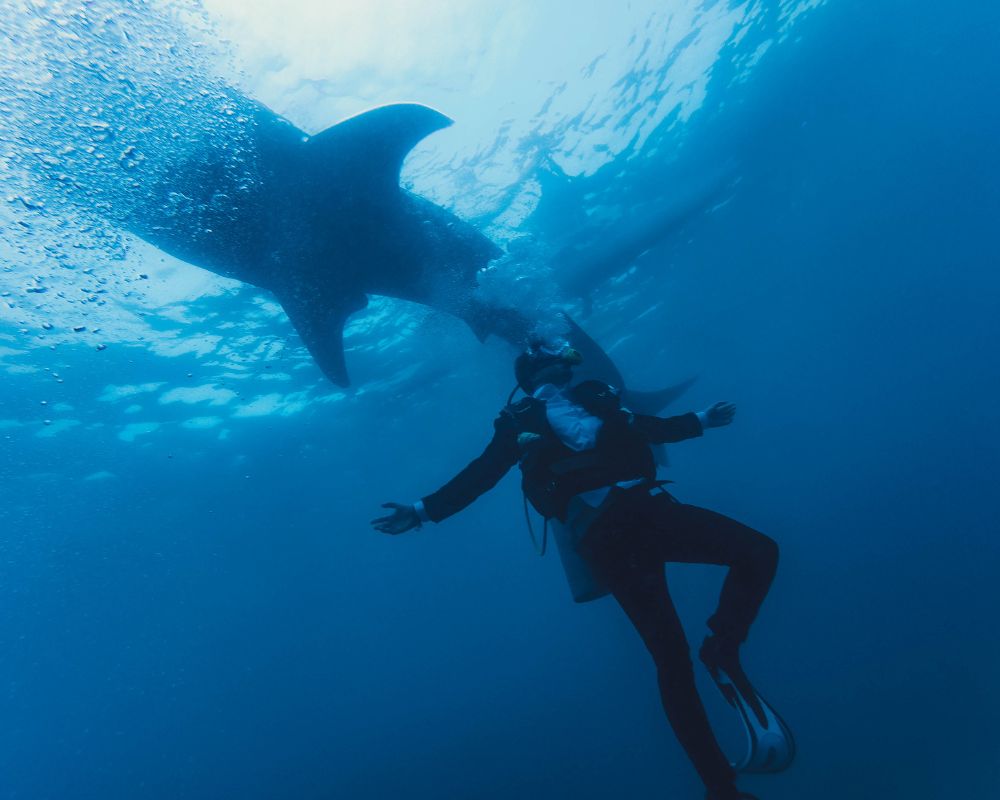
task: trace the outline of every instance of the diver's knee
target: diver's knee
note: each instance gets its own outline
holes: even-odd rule
[[[752,550],[752,559],[758,565],[769,570],[776,570],[779,559],[779,547],[776,541],[764,534],[759,533],[755,538]]]
[[[779,550],[777,542],[764,534],[754,531],[752,535],[744,538],[738,551],[732,561],[730,566],[744,570],[771,572],[776,571],[779,558]]]

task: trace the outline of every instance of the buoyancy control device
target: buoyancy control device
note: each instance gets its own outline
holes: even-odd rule
[[[587,602],[607,595],[609,590],[578,550],[580,543],[615,495],[612,491],[593,506],[580,496],[593,490],[638,478],[655,479],[655,462],[647,440],[631,428],[632,414],[621,407],[617,390],[599,381],[586,381],[569,390],[571,400],[602,421],[595,446],[590,450],[575,451],[562,442],[549,425],[544,401],[529,396],[507,406],[503,412],[517,428],[523,491],[527,499],[551,527],[573,598],[577,602]]]

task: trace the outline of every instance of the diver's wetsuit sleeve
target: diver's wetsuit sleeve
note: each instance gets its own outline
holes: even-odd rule
[[[436,492],[423,498],[425,512],[431,521],[438,522],[462,510],[497,483],[518,460],[517,430],[511,420],[502,415],[494,423],[494,436],[482,454],[474,460],[457,475]]]
[[[636,414],[633,417],[632,426],[642,432],[651,444],[673,443],[701,436],[703,432],[703,427],[695,412],[666,418]]]

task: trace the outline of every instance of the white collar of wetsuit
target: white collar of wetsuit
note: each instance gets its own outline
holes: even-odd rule
[[[567,387],[558,387],[553,384],[544,384],[532,394],[535,398],[545,403],[547,419],[552,430],[565,445],[576,451],[591,449],[595,446],[598,432],[602,426],[602,421],[568,398],[563,390]]]

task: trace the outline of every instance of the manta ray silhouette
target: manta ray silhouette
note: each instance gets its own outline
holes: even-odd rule
[[[420,104],[393,104],[370,110],[310,136],[260,103],[238,98],[248,117],[247,138],[239,144],[208,141],[163,183],[157,186],[127,224],[130,231],[175,257],[218,274],[273,292],[321,370],[336,385],[350,384],[343,349],[343,327],[349,315],[366,307],[369,295],[381,295],[420,303],[463,319],[481,341],[493,333],[519,346],[526,341],[532,321],[515,309],[490,306],[475,298],[478,271],[503,253],[497,245],[449,211],[399,186],[403,158],[422,138],[453,123],[446,115]],[[567,317],[570,341],[584,354],[588,374],[623,387],[624,381],[607,354]],[[629,394],[638,411],[662,408],[686,388],[687,384],[657,392]]]
[[[620,156],[590,176],[569,176],[551,159],[543,159],[535,176],[541,187],[541,201],[521,226],[533,243],[548,252],[554,281],[565,298],[579,298],[584,302],[585,314],[590,312],[594,289],[633,266],[646,252],[667,244],[690,222],[709,212],[733,186],[736,172],[733,161],[721,160],[694,170],[675,167],[669,171],[646,169],[642,171],[654,173],[668,189],[640,204],[634,204],[609,215],[607,206],[618,207],[619,184],[630,182],[627,175],[631,168],[626,157]],[[632,194],[649,196],[650,186],[641,184]]]

